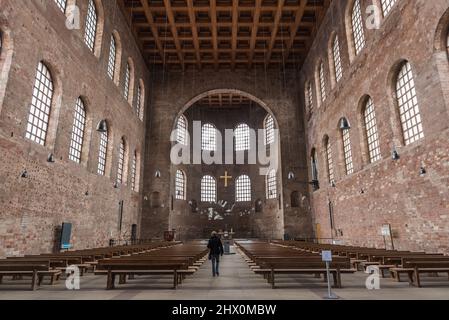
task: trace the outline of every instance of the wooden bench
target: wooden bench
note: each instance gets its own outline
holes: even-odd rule
[[[95,274],[100,274],[102,275],[107,274],[107,284],[106,289],[110,290],[115,288],[115,279],[118,274],[120,277],[120,284],[126,283],[126,276],[133,275],[173,275],[173,288],[176,289],[180,280],[178,273],[179,271],[184,270],[181,274],[188,272],[188,264],[180,262],[155,262],[143,260],[132,260],[121,259],[117,260],[111,260],[99,261]]]
[[[237,246],[247,258],[246,260],[253,271],[257,274],[262,274],[275,289],[275,274],[313,274],[317,276],[323,275],[323,279],[327,280],[327,273],[326,264],[322,261],[322,257],[318,254],[305,251],[301,251],[295,250],[289,247],[274,245],[265,243],[237,242]],[[334,257],[334,261],[330,264],[330,273],[333,277],[335,287],[341,287],[341,273],[353,273],[357,271],[351,268],[350,259],[345,257]]]
[[[31,276],[31,290],[36,290],[36,285],[40,286],[44,276],[50,276],[53,284],[53,279],[61,274],[61,271],[57,270],[50,270],[48,264],[33,264],[0,264],[0,285],[2,282],[4,276],[16,276],[20,277],[27,276]]]
[[[413,259],[405,260],[403,265],[400,267],[390,269],[392,277],[398,281],[401,281],[400,274],[407,274],[410,284],[421,288],[421,279],[420,275],[424,273],[431,274],[448,273],[448,281],[449,279],[449,257],[443,257],[439,260],[430,257],[428,262],[423,258],[417,259]]]

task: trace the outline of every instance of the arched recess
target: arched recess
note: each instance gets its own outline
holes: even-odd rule
[[[137,115],[141,121],[143,121],[145,116],[146,108],[146,90],[144,81],[141,79],[139,79],[138,88],[138,92],[136,106],[136,111]]]
[[[129,56],[127,63],[129,67],[129,79],[128,98],[128,103],[131,105],[133,105],[134,98],[135,78],[135,67],[133,59],[130,57]]]
[[[361,98],[358,103],[357,110],[357,127],[359,134],[359,138],[361,142],[361,155],[363,166],[370,165],[369,148],[367,139],[367,134],[365,122],[364,112],[367,106],[368,101],[372,99],[370,95],[365,94]]]
[[[356,50],[356,46],[354,30],[353,19],[353,15],[355,7],[357,1],[361,6],[362,4],[360,0],[351,0],[347,2],[345,12],[345,26],[347,42],[348,46],[349,60],[351,65],[358,55]],[[366,31],[364,23],[362,23],[361,27],[364,34],[363,36],[366,42]],[[363,16],[364,18],[363,12],[365,11],[361,7],[362,21],[363,22]]]
[[[2,20],[0,20],[0,43],[1,41],[0,48],[0,116],[2,111],[4,96],[5,98],[7,83],[8,85],[9,74],[11,67],[14,49],[13,41],[10,30],[2,24]]]
[[[446,104],[448,112],[449,112],[449,9],[447,9],[440,19],[435,32],[434,43],[434,54],[436,65],[438,70],[441,87]]]
[[[224,191],[223,180],[219,177],[225,174],[226,165],[213,165],[210,170],[203,165],[193,165],[189,166],[170,164],[170,179],[166,179],[170,182],[169,197],[174,197],[176,193],[174,182],[177,170],[192,171],[189,175],[189,203],[184,204],[181,202],[175,203],[175,210],[169,212],[169,229],[184,230],[189,230],[189,234],[197,233],[197,237],[202,237],[203,223],[201,219],[205,219],[210,214],[221,219],[212,219],[212,223],[228,223],[228,227],[234,226],[234,231],[238,232],[239,225],[238,221],[253,221],[253,224],[246,223],[254,234],[270,237],[282,238],[284,231],[284,191],[282,171],[281,149],[280,144],[276,147],[279,156],[278,165],[276,169],[276,197],[268,201],[260,199],[266,199],[265,180],[266,173],[260,174],[258,169],[255,175],[251,168],[246,172],[242,172],[237,169],[232,173],[234,166],[228,168],[230,179],[229,191]],[[249,127],[263,130],[263,121],[269,114],[272,118],[277,135],[280,127],[277,117],[266,102],[248,92],[242,90],[222,88],[205,91],[191,98],[184,104],[179,106],[179,112],[172,117],[172,130],[176,130],[179,117],[190,115],[190,109],[201,106],[201,101],[207,100],[210,96],[231,94],[235,97],[243,97],[251,101],[251,105],[256,105],[260,112],[260,119],[254,120],[258,127],[253,127],[253,122]],[[218,186],[218,191],[217,203],[207,204],[200,201],[200,195],[198,187],[201,181],[201,173],[207,173],[216,179]],[[252,182],[252,201],[237,203],[235,197],[235,178],[244,173],[248,175]],[[231,120],[228,129],[234,129],[237,125],[246,121],[242,119]],[[191,209],[195,201],[198,206],[198,212],[194,213]],[[289,203],[291,190],[287,190],[285,197]],[[183,219],[183,214],[193,214],[189,219]],[[260,185],[256,186],[254,178],[257,175]],[[213,123],[206,118],[202,124]],[[149,192],[157,190],[156,186]],[[173,141],[173,145],[179,144]],[[217,229],[222,228],[215,225]],[[258,214],[256,223],[256,214]]]
[[[440,19],[435,32],[434,47],[435,51],[439,52],[443,51],[447,52],[449,41],[449,8],[443,15]]]
[[[114,37],[115,41],[116,50],[115,59],[115,67],[113,79],[114,82],[118,87],[120,83],[121,70],[122,54],[122,44],[120,34],[115,29],[112,33],[112,37]]]
[[[93,129],[91,101],[86,95],[80,95],[76,100],[80,99],[84,108],[85,115],[86,119],[85,120],[84,137],[82,145],[81,154],[81,166],[87,167],[90,156],[92,151],[91,148],[92,133]],[[69,109],[72,115],[71,122],[72,127],[69,131],[72,135],[75,114],[74,105],[78,102],[74,100]],[[70,148],[70,145],[66,146]]]
[[[332,32],[329,38],[327,50],[328,52],[328,57],[329,71],[330,69],[329,75],[331,87],[331,90],[335,88],[337,83],[336,74],[335,62],[334,49],[334,42],[337,36],[337,35],[336,31],[332,31]]]
[[[54,150],[58,136],[59,117],[61,110],[62,104],[63,90],[63,86],[61,78],[61,74],[60,70],[56,66],[57,64],[53,63],[51,59],[47,59],[47,57],[42,57],[33,64],[37,67],[41,63],[43,64],[50,74],[52,82],[53,88],[53,92],[50,111],[50,115],[48,120],[48,124],[46,137],[44,146],[50,150]],[[31,105],[32,101],[33,91],[31,88],[28,92],[27,90],[28,98],[27,103],[28,107],[26,113],[23,118],[28,120]],[[35,79],[37,69],[31,70],[33,79]],[[26,131],[26,124],[22,130]],[[34,82],[32,85],[34,86]]]
[[[97,15],[97,26],[95,39],[94,50],[94,55],[98,58],[99,58],[101,54],[102,46],[104,31],[105,17],[104,8],[102,2],[102,0],[92,0],[95,6],[96,11]]]
[[[209,90],[197,95],[188,101],[180,110],[178,114],[174,119],[173,128],[177,127],[176,126],[176,120],[180,116],[185,113],[185,111],[194,105],[201,100],[207,97],[212,95],[223,94],[229,93],[237,96],[241,96],[249,99],[267,111],[271,115],[272,115],[275,122],[276,129],[280,127],[277,121],[276,116],[272,111],[270,107],[263,101],[257,97],[247,92],[241,90],[235,89],[215,89],[213,90]]]

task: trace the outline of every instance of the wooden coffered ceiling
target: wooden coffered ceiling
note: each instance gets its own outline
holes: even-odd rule
[[[254,103],[248,98],[241,95],[230,93],[220,93],[218,94],[212,94],[198,101],[195,105],[202,107],[214,108],[227,109],[231,109],[244,107],[248,107]]]
[[[258,66],[271,67],[275,66],[296,67],[302,65],[318,28],[331,0],[167,0],[118,0],[123,11],[140,45],[142,51],[149,64],[162,65],[183,70],[194,67],[199,69],[212,68],[216,70],[223,68],[234,69]]]

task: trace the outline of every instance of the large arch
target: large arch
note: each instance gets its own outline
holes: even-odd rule
[[[252,94],[242,90],[236,89],[227,89],[224,88],[220,89],[215,89],[209,90],[197,95],[186,102],[182,108],[179,111],[174,120],[172,128],[175,129],[176,127],[176,122],[179,117],[187,110],[201,100],[207,97],[212,95],[223,94],[228,94],[230,93],[238,96],[242,96],[252,101],[267,111],[273,118],[275,122],[276,128],[280,129],[279,128],[279,124],[275,115],[272,110],[270,106],[262,100]]]
[[[263,210],[256,211],[256,199],[265,198],[265,177],[259,173],[260,164],[253,165],[249,164],[228,166],[216,164],[206,167],[202,165],[175,165],[171,163],[169,183],[170,187],[171,209],[169,213],[169,230],[176,229],[180,239],[199,238],[207,236],[207,232],[216,229],[224,229],[226,225],[235,229],[236,235],[241,237],[282,238],[285,232],[284,211],[283,201],[284,193],[281,153],[281,146],[278,142],[278,164],[276,169],[277,177],[277,187],[278,193],[276,199],[265,199],[262,204]],[[236,97],[243,97],[249,100],[254,104],[251,108],[257,109],[264,116],[256,120],[257,125],[249,123],[250,127],[254,129],[263,129],[265,118],[269,115],[274,119],[275,129],[279,129],[279,122],[271,107],[261,99],[243,90],[223,88],[208,90],[188,99],[179,109],[172,123],[172,130],[176,129],[177,119],[200,107],[199,105],[202,100],[215,95],[231,94]],[[225,192],[219,175],[224,174],[225,170],[229,170],[231,177],[235,178],[243,174],[248,175],[251,179],[252,191],[251,202],[241,203],[235,201],[235,189],[231,184]],[[217,204],[212,204],[201,203],[199,184],[201,173],[206,173],[217,179]],[[176,199],[175,183],[176,171],[181,170],[189,177],[186,192],[186,200]],[[220,203],[227,202],[224,209],[220,209]],[[225,128],[232,129],[236,126],[229,126]],[[204,123],[209,123],[207,117]],[[227,112],[219,109],[219,112]],[[212,208],[214,213],[209,212]],[[189,122],[193,121],[187,117]],[[230,213],[225,210],[232,210]]]

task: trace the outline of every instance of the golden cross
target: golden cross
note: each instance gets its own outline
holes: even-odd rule
[[[225,175],[220,177],[220,179],[224,179],[225,181],[225,188],[229,187],[228,186],[228,180],[233,178],[231,177],[233,176],[228,176],[228,172],[226,171],[225,171]]]

